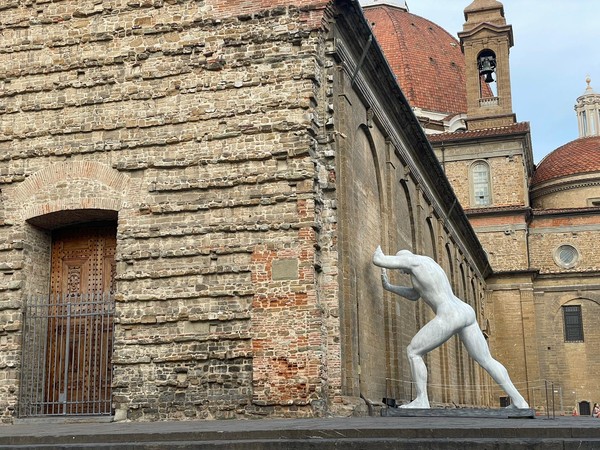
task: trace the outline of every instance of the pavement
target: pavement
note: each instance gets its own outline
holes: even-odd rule
[[[555,417],[539,416],[533,419],[527,418],[514,419],[451,417],[369,417],[338,418],[223,420],[160,422],[68,422],[56,420],[24,419],[13,425],[0,425],[0,449],[134,449],[232,449],[257,450],[282,448],[288,450],[325,448],[366,450],[371,449],[491,449],[600,449],[600,419],[589,417]]]

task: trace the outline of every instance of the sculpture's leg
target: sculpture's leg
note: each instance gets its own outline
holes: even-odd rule
[[[416,386],[416,398],[411,402],[400,407],[403,408],[430,408],[427,391],[427,369],[423,359],[424,355],[441,345],[451,337],[453,333],[453,329],[447,325],[449,324],[438,317],[436,317],[422,328],[413,338],[407,349],[407,353],[413,380]]]
[[[505,367],[491,356],[487,343],[477,323],[473,323],[461,331],[459,335],[470,356],[487,371],[494,380],[508,395],[511,399],[513,407],[521,409],[529,408],[528,404],[513,384]]]
[[[427,391],[427,369],[422,356],[415,353],[413,349],[412,350],[410,345],[407,349],[408,358],[411,370],[412,378],[416,388],[416,398],[411,402],[405,405],[401,405],[400,408],[430,408]]]

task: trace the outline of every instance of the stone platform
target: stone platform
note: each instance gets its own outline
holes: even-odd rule
[[[500,408],[489,409],[477,408],[447,408],[443,409],[433,408],[424,409],[404,408],[388,407],[381,410],[381,417],[446,417],[450,418],[454,417],[473,418],[535,418],[535,409]]]

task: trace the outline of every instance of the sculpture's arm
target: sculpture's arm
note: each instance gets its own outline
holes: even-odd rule
[[[415,289],[403,286],[399,286],[390,284],[386,269],[382,268],[381,274],[382,284],[384,289],[403,297],[409,300],[413,301],[417,301],[420,297],[420,295]]]
[[[406,270],[410,268],[410,261],[409,261],[402,257],[397,255],[385,255],[382,250],[380,246],[378,246],[374,254],[373,258],[373,262],[376,266],[383,267],[390,269],[395,269]]]

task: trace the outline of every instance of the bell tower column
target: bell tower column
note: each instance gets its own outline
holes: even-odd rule
[[[467,96],[467,129],[473,130],[506,126],[516,123],[516,117],[512,109],[510,78],[509,53],[513,43],[513,37],[512,26],[506,24],[503,5],[495,0],[474,0],[464,11],[466,22],[463,26],[463,31],[458,33],[466,64]]]

